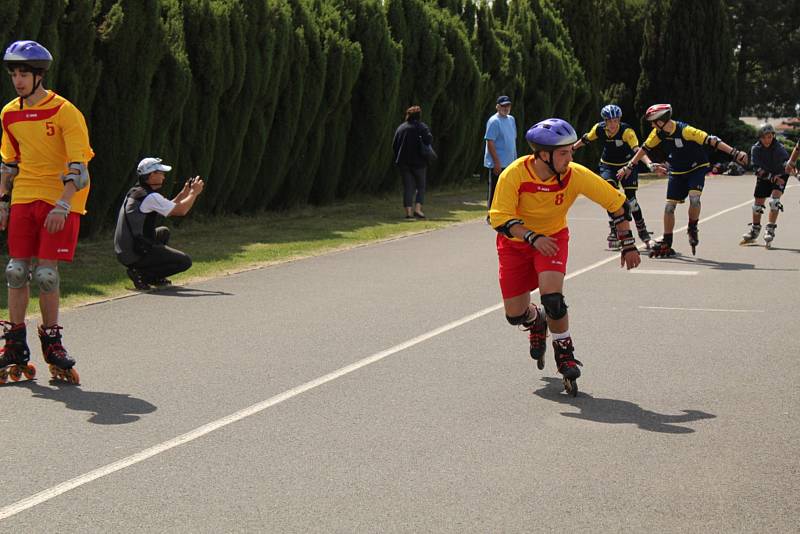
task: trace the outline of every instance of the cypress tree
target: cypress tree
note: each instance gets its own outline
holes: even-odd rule
[[[98,22],[98,41],[95,48],[98,60],[102,63],[102,71],[91,113],[83,113],[92,119],[91,141],[96,155],[90,166],[92,175],[101,178],[93,181],[88,210],[87,224],[91,232],[99,229],[117,207],[117,202],[130,183],[129,178],[140,153],[141,146],[146,138],[151,106],[150,87],[158,65],[164,53],[163,32],[159,23],[159,2],[155,0],[120,0],[115,2],[107,1],[101,4],[96,15]]]
[[[93,20],[93,5],[88,2],[71,2],[66,5],[65,11],[59,20],[60,51],[59,55],[57,92],[67,98],[80,110],[87,115],[93,104],[100,78],[102,68],[94,53],[97,32],[97,28]],[[89,129],[92,132],[92,124],[88,123]],[[87,120],[92,119],[88,115]]]
[[[351,93],[352,118],[346,138],[345,157],[347,169],[337,187],[337,197],[343,197],[354,191],[375,191],[381,182],[377,177],[382,177],[391,159],[391,145],[397,116],[399,87],[402,70],[402,47],[391,38],[386,15],[380,0],[338,0],[337,7],[347,15],[350,39],[359,43],[363,59],[358,79]]]
[[[273,175],[273,154],[267,150],[267,142],[276,112],[279,106],[284,106],[285,102],[281,102],[281,91],[288,82],[288,63],[293,58],[288,52],[293,34],[291,10],[285,0],[268,0],[263,18],[250,21],[258,31],[253,51],[255,64],[259,65],[263,75],[258,78],[260,87],[255,88],[255,102],[243,148],[242,163],[238,169],[239,185],[236,195],[229,196],[229,202],[233,202],[231,210],[255,210],[264,208],[249,199],[261,197],[260,193]]]
[[[722,97],[733,87],[733,44],[729,30],[724,2],[720,0],[710,0],[706,2],[694,2],[687,0],[656,0],[648,4],[649,10],[645,19],[644,42],[641,58],[642,71],[637,88],[636,107],[642,110],[654,103],[672,103],[675,117],[712,132],[724,126],[734,100]]]
[[[321,6],[324,12],[319,15],[324,28],[324,47],[327,60],[327,71],[324,99],[325,105],[320,114],[320,126],[312,130],[315,139],[316,153],[308,160],[317,162],[316,169],[310,165],[307,172],[314,174],[313,186],[305,193],[309,201],[319,204],[329,202],[334,199],[342,176],[345,159],[347,136],[344,132],[349,131],[352,115],[351,101],[352,92],[361,72],[363,56],[360,45],[350,40],[341,12],[332,3]]]

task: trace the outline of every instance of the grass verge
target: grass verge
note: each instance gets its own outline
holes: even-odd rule
[[[182,284],[373,242],[432,230],[485,217],[485,191],[481,186],[430,192],[426,196],[426,220],[406,221],[397,195],[355,200],[330,206],[305,208],[250,216],[196,217],[190,214],[185,220],[169,220],[168,225],[173,229],[170,245],[188,253],[193,259],[193,266],[188,272],[172,277],[173,283]],[[95,238],[80,241],[74,263],[60,265],[61,279],[62,309],[134,293],[133,286],[114,256],[112,240],[113,232],[109,231]],[[34,287],[28,311],[28,317],[39,315],[39,306]],[[0,291],[0,318],[8,317],[6,291]]]

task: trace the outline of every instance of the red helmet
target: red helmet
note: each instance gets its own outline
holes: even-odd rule
[[[657,120],[669,121],[671,117],[672,112],[672,108],[670,104],[656,104],[649,107],[646,111],[644,117],[646,121],[651,122]]]

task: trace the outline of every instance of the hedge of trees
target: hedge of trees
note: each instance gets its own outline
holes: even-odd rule
[[[397,179],[392,169],[391,140],[407,106],[418,103],[432,129],[440,158],[430,173],[437,184],[460,182],[481,168],[483,127],[498,94],[510,94],[520,130],[549,115],[565,117],[582,130],[596,120],[600,104],[615,100],[634,118],[653,101],[673,101],[677,115],[723,135],[735,114],[736,99],[726,97],[735,87],[734,45],[724,1],[658,0],[309,0],[4,0],[0,5],[0,35],[4,44],[23,37],[38,40],[50,49],[56,59],[45,84],[74,102],[86,115],[96,156],[90,167],[94,182],[85,228],[92,233],[112,223],[120,199],[133,181],[135,163],[144,155],[157,155],[175,165],[171,180],[197,174],[207,177],[207,190],[198,207],[208,214],[247,213],[308,203],[322,204],[356,193],[374,193],[396,188]],[[10,83],[1,84],[0,95],[7,101],[14,97]]]

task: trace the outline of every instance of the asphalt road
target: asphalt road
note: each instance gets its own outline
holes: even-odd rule
[[[546,371],[538,371],[527,355],[527,337],[506,323],[500,305],[493,232],[482,221],[230,276],[195,285],[96,304],[62,313],[66,347],[77,357],[82,386],[50,384],[32,331],[28,333],[39,378],[0,387],[0,447],[6,458],[0,501],[0,532],[798,532],[800,511],[799,346],[796,335],[800,257],[800,186],[788,188],[774,249],[737,246],[751,213],[753,177],[709,178],[704,198],[698,256],[690,255],[684,229],[675,235],[680,257],[660,260],[645,258],[638,273],[619,269],[617,254],[603,249],[607,228],[604,211],[583,198],[572,207],[569,276],[565,289],[577,357],[585,363],[577,399],[563,393],[549,350]],[[650,228],[660,233],[665,182],[646,184],[639,194]],[[686,208],[680,207],[677,227],[686,226]]]

